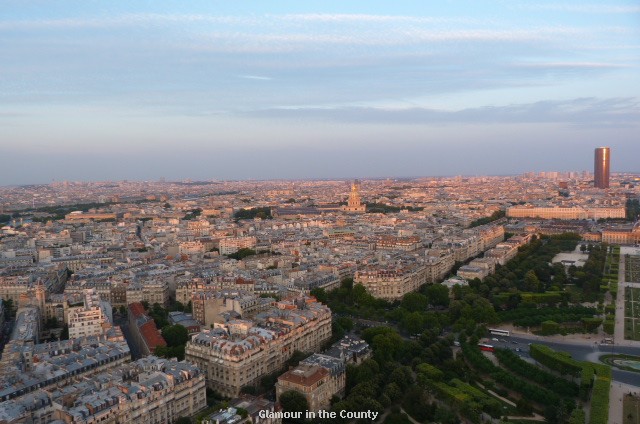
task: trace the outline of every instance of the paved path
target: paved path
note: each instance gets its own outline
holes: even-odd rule
[[[610,398],[609,413],[608,424],[624,424],[623,409],[623,404],[622,400],[625,394],[634,392],[636,393],[640,392],[640,388],[639,387],[622,383],[613,382],[610,391]]]
[[[618,294],[616,300],[616,305],[614,339],[615,344],[623,344],[625,341],[624,337],[625,331],[624,325],[625,323],[625,288],[627,286],[624,280],[625,278],[625,259],[624,255],[620,255],[618,278]]]
[[[618,293],[616,301],[615,325],[614,340],[616,346],[632,346],[636,347],[640,346],[640,341],[625,340],[625,287],[640,287],[640,283],[628,282],[625,281],[625,255],[621,253],[620,257],[618,277]],[[608,424],[623,424],[624,420],[623,413],[623,404],[622,399],[626,393],[639,392],[640,387],[615,381],[611,383],[610,394],[610,400]]]
[[[517,404],[508,399],[503,397],[491,390],[486,389],[486,387],[480,383],[475,383],[484,390],[485,390],[490,394],[515,408]],[[545,421],[545,418],[539,414],[533,413],[533,417],[527,416],[509,416],[508,418],[513,420],[522,419],[537,421]]]

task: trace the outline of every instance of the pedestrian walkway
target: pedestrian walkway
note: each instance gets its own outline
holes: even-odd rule
[[[640,392],[640,387],[622,383],[614,382],[611,385],[610,394],[609,413],[608,424],[624,424],[623,409],[623,396],[628,393]]]

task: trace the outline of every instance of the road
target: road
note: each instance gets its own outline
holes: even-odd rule
[[[574,340],[560,341],[534,335],[522,334],[517,334],[510,337],[506,337],[495,336],[498,341],[491,340],[494,336],[490,337],[490,342],[493,346],[508,348],[513,350],[520,349],[519,354],[524,358],[530,358],[528,344],[533,343],[546,345],[555,350],[569,353],[575,360],[600,363],[599,357],[606,354],[624,354],[640,356],[640,346],[635,346],[628,342],[623,345],[598,344],[596,340],[586,340],[582,341]],[[620,370],[612,366],[612,377],[614,382],[635,386],[640,388],[640,372],[635,372]],[[366,327],[381,326],[386,326],[393,327],[399,331],[398,328],[391,323],[354,318],[352,317],[355,322]],[[405,334],[400,334],[405,338],[410,338]],[[500,340],[506,340],[502,343]]]
[[[599,363],[599,357],[606,354],[624,354],[640,356],[640,347],[630,346],[622,346],[599,344],[595,343],[591,344],[586,343],[550,341],[546,340],[542,337],[533,335],[529,336],[519,335],[508,337],[495,337],[499,341],[491,340],[490,343],[496,347],[501,347],[508,348],[512,350],[520,349],[519,354],[524,358],[530,358],[528,344],[533,343],[545,345],[555,350],[569,353],[575,360],[594,362]],[[612,367],[612,377],[615,382],[640,387],[640,372],[635,372],[620,370]]]

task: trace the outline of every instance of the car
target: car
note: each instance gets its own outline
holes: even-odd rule
[[[518,342],[516,341],[512,341],[513,344],[518,344]]]
[[[493,338],[490,340],[495,341],[497,341],[495,342],[499,341],[497,338]]]
[[[517,351],[515,352],[519,352],[522,350],[519,348],[514,349]]]

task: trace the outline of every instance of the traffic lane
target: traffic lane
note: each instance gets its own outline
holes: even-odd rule
[[[542,344],[550,347],[555,350],[564,351],[572,354],[576,360],[581,360],[592,361],[593,353],[598,352],[601,354],[624,354],[640,356],[640,347],[623,346],[612,344],[601,344],[594,341],[594,343],[586,343],[580,344],[572,342],[566,342],[548,341],[538,336],[524,337],[519,336],[510,338],[516,341],[521,345],[523,344],[527,347],[529,343],[536,344]]]
[[[630,371],[620,370],[612,367],[612,378],[614,383],[623,383],[635,386],[640,387],[640,373]]]
[[[575,360],[587,361],[599,363],[599,357],[608,354],[627,354],[640,356],[640,348],[627,346],[606,345],[604,344],[583,345],[571,343],[550,342],[538,339],[535,335],[536,339],[519,337],[511,337],[512,341],[517,341],[522,350],[528,352],[528,343],[537,343],[546,345],[555,350],[570,353]],[[630,371],[622,370],[612,367],[612,378],[614,382],[629,384],[640,387],[640,373]]]

